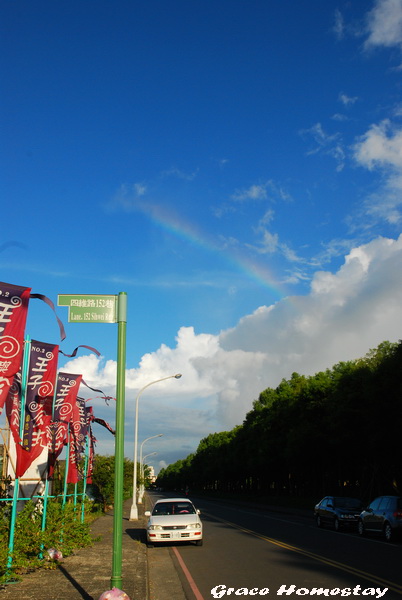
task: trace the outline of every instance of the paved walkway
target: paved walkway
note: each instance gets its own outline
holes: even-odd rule
[[[92,547],[79,550],[74,554],[65,558],[56,570],[42,569],[25,575],[22,581],[0,588],[0,597],[5,600],[98,600],[102,593],[111,588],[113,540],[113,511],[95,520],[90,528],[93,538],[100,536],[101,540],[94,542]],[[149,552],[149,562],[145,534],[145,528],[147,519],[144,515],[144,505],[139,506],[139,521],[129,521],[131,500],[124,502],[122,545],[122,590],[129,596],[130,600],[180,600],[185,598],[184,593],[167,548],[160,549],[157,553]]]

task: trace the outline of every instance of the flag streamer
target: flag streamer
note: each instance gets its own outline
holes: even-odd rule
[[[60,338],[62,342],[66,337],[64,326],[62,322],[57,315],[56,312],[54,304],[48,297],[42,294],[34,293],[36,294],[30,294],[30,298],[39,299],[43,301],[50,306],[54,313],[59,326],[60,334]]]

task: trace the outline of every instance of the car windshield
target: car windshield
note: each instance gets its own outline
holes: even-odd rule
[[[183,514],[195,514],[195,510],[193,505],[189,502],[161,502],[156,504],[153,510],[152,514],[156,516],[161,516]]]
[[[339,508],[357,509],[360,510],[362,506],[362,504],[360,500],[352,498],[344,498],[338,497],[340,498],[334,498],[334,507]]]

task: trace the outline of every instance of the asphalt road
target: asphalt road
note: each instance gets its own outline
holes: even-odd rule
[[[302,512],[294,513],[266,509],[262,510],[243,505],[229,505],[223,502],[189,496],[200,510],[204,528],[204,544],[201,548],[194,545],[170,545],[169,550],[188,599],[202,600],[243,596],[296,598],[313,595],[347,597],[366,596],[388,600],[402,600],[402,542],[387,543],[378,538],[360,538],[357,533],[339,532],[317,527],[311,514]],[[156,547],[149,551],[160,552],[163,548]],[[151,493],[150,498],[157,499],[160,495]]]

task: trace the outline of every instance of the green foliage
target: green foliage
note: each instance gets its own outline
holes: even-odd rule
[[[0,498],[8,498],[10,493],[12,480],[10,475],[4,477],[0,477]]]
[[[55,562],[47,560],[47,549],[54,548],[61,551],[64,557],[69,555],[76,549],[91,545],[93,541],[90,534],[89,521],[96,517],[94,510],[95,503],[85,499],[85,522],[81,523],[81,502],[76,505],[68,502],[63,506],[58,499],[50,499],[47,505],[46,522],[46,529],[42,532],[42,503],[29,501],[17,516],[14,532],[14,544],[11,573],[6,572],[9,558],[8,553],[10,530],[11,502],[2,501],[0,505],[0,583],[4,582],[11,578],[17,578],[21,574],[40,567],[54,568]],[[114,498],[114,456],[96,456],[94,461],[93,482],[99,489],[104,499],[105,506],[113,504]],[[125,499],[131,498],[132,493],[133,471],[133,462],[126,459],[123,466],[124,482],[123,494]],[[54,492],[62,495],[64,476],[64,465],[60,464],[54,480]],[[67,495],[71,498],[75,489],[72,484],[68,486]],[[77,486],[78,499],[83,490],[82,480]]]
[[[80,510],[72,504],[67,504],[63,507],[57,500],[50,500],[47,507],[46,522],[46,529],[42,532],[42,504],[31,501],[27,502],[24,508],[17,515],[14,532],[14,547],[12,555],[11,572],[7,572],[11,504],[3,502],[0,508],[0,583],[4,583],[11,578],[18,578],[19,575],[40,567],[54,568],[56,563],[47,561],[47,549],[56,548],[61,551],[64,557],[72,553],[74,549],[90,546],[93,542],[90,534],[89,521],[81,523],[80,516]]]
[[[269,388],[261,392],[242,425],[229,432],[214,433],[201,440],[196,452],[189,460],[178,461],[160,472],[157,484],[167,488],[182,488],[187,484],[194,489],[224,492],[239,491],[243,493],[318,497],[325,494],[353,494],[368,500],[383,493],[401,493],[402,481],[399,441],[402,424],[402,343],[391,343],[386,341],[360,359],[336,364],[333,368],[308,377],[294,372],[289,380],[283,379],[276,389]]]
[[[105,505],[111,505],[114,501],[115,456],[107,456],[95,455],[92,478],[93,483],[97,485],[104,499]],[[132,496],[133,478],[133,461],[124,458],[123,469],[123,495],[124,501]],[[139,466],[137,463],[138,485],[140,482],[140,471]]]

